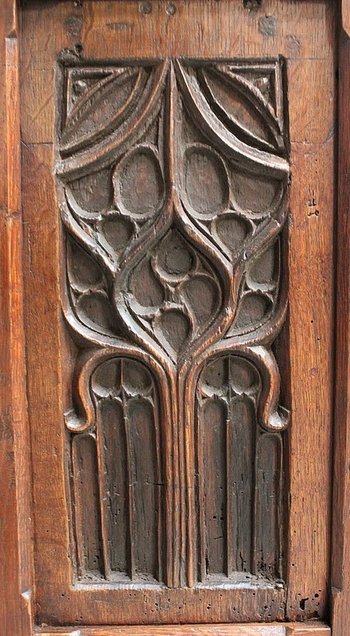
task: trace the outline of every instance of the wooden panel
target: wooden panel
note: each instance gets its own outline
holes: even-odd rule
[[[240,571],[273,580],[281,578],[281,445],[271,469],[263,459],[264,434],[257,442],[257,459],[252,444],[263,431],[280,432],[288,425],[288,412],[278,405],[280,379],[271,345],[285,318],[286,302],[278,238],[287,215],[288,182],[287,135],[284,124],[282,65],[280,61],[207,63],[197,61],[123,64],[119,66],[81,66],[63,57],[59,131],[58,194],[67,239],[71,245],[67,255],[67,286],[63,300],[66,318],[77,340],[96,350],[80,353],[78,386],[73,388],[73,402],[82,404],[80,411],[72,411],[66,419],[74,445],[80,433],[96,429],[96,417],[90,410],[89,386],[98,372],[98,397],[114,396],[124,408],[129,499],[128,514],[130,563],[126,567],[131,581],[157,580],[165,550],[160,536],[165,532],[167,546],[175,538],[179,541],[167,566],[174,569],[167,586],[196,585],[196,532],[202,547],[201,581],[227,582]],[[219,372],[211,363],[200,388],[203,393],[198,438],[206,447],[198,474],[207,475],[199,505],[204,524],[193,516],[195,460],[192,397],[188,389],[207,360],[219,357]],[[239,535],[232,530],[235,523],[244,523],[245,509],[233,504],[238,494],[232,491],[240,477],[239,465],[247,451],[249,458],[245,476],[251,483],[249,526],[253,525],[253,493],[257,493],[256,535],[248,545],[245,565],[239,555],[246,526]],[[167,510],[168,518],[158,518],[157,488],[162,502],[165,490],[180,482],[179,505]],[[161,478],[159,442],[165,450],[164,463],[168,467],[174,454],[180,457],[180,470],[174,468],[167,483]],[[246,450],[244,413],[239,407],[238,398],[252,407],[252,429]],[[183,469],[183,404],[188,412],[186,448],[188,467],[187,485]],[[76,515],[93,514],[92,498],[87,492],[85,502],[75,499]],[[167,429],[173,429],[175,437],[172,449],[163,442]],[[109,494],[99,476],[101,507]],[[74,473],[74,480],[88,487],[90,477]],[[163,432],[152,408],[163,415]],[[218,390],[222,401],[209,399]],[[112,537],[106,536],[105,555]],[[154,381],[146,369],[154,368]],[[109,378],[103,379],[103,366]],[[255,470],[259,480],[253,484]],[[256,557],[250,552],[255,544]]]
[[[194,431],[183,427],[175,412],[182,399],[164,400],[165,383],[161,368],[180,368],[184,354],[212,344],[225,319],[222,306],[234,307],[226,262],[234,262],[254,222],[254,204],[273,191],[275,165],[248,180],[252,165],[242,153],[243,168],[230,171],[222,167],[229,162],[227,143],[217,149],[202,105],[198,104],[197,73],[207,101],[215,93],[215,118],[226,108],[225,125],[235,134],[244,128],[244,142],[277,157],[278,166],[284,150],[275,145],[265,115],[254,118],[238,91],[230,91],[216,78],[227,71],[185,68],[159,74],[160,98],[159,121],[169,124],[176,109],[185,122],[178,138],[167,125],[168,135],[192,147],[187,155],[184,184],[180,187],[168,166],[179,159],[176,153],[164,162],[162,148],[172,146],[155,136],[156,128],[144,120],[140,141],[114,172],[108,175],[108,143],[116,122],[109,106],[107,79],[98,75],[99,89],[93,93],[94,76],[87,77],[86,60],[104,59],[90,73],[110,68],[116,74],[115,58],[139,57],[141,40],[149,78],[157,73],[157,60],[167,55],[260,58],[286,55],[292,171],[289,233],[266,254],[263,236],[258,252],[262,260],[245,275],[244,288],[238,285],[240,310],[228,340],[241,346],[250,328],[257,331],[268,315],[273,320],[286,287],[285,273],[289,268],[290,320],[284,336],[291,363],[283,366],[283,403],[291,407],[290,520],[288,561],[284,569],[288,582],[289,618],[324,615],[327,597],[329,524],[331,383],[333,180],[333,3],[266,2],[264,10],[248,13],[241,3],[178,3],[169,15],[163,2],[152,2],[150,12],[136,2],[87,2],[73,10],[66,2],[38,9],[34,1],[23,10],[23,102],[25,218],[27,225],[26,279],[30,298],[39,298],[35,311],[28,309],[29,389],[34,451],[38,588],[41,620],[87,623],[128,622],[131,613],[136,622],[234,620],[284,618],[285,589],[282,583],[262,584],[253,589],[221,589],[207,581],[187,590],[116,589],[105,581],[106,590],[82,583],[69,589],[76,573],[74,549],[67,558],[67,546],[73,545],[66,468],[63,413],[69,411],[67,421],[70,439],[95,428],[98,399],[88,391],[88,355],[79,356],[72,403],[70,381],[77,352],[62,328],[58,306],[58,265],[65,258],[58,248],[59,225],[52,178],[53,105],[54,93],[53,72],[60,49],[78,47],[61,59],[73,76],[81,62],[81,77],[75,76],[68,98],[84,104],[84,93],[103,96],[89,130],[85,129],[76,106],[62,145],[57,167],[62,186],[71,193],[64,219],[80,244],[72,249],[69,306],[78,325],[75,342],[81,351],[89,341],[114,357],[113,342],[122,336],[136,347],[153,348],[146,361],[160,390],[160,414],[170,409],[172,426],[160,427],[165,481],[159,482],[167,538],[165,582],[197,584],[195,484],[193,467]],[[256,503],[241,514],[262,516],[259,501],[276,501],[268,512],[271,535],[283,510],[280,506],[280,464],[278,444],[267,438],[276,455],[264,492],[257,490]],[[187,217],[177,214],[173,228],[155,224],[160,241],[149,222],[164,204],[168,186],[190,192],[184,199]],[[254,359],[263,389],[261,398],[249,417],[241,404],[239,417],[266,423],[263,405],[271,375],[278,398],[278,369],[261,351]],[[224,529],[227,554],[216,553],[216,571],[238,566],[232,543],[240,532],[231,513],[242,490],[226,495],[227,518]],[[233,429],[234,412],[227,428],[226,448],[220,452],[218,489],[224,488],[224,478],[239,466],[226,461],[246,431]],[[104,479],[118,479],[104,470],[102,443],[99,447],[101,540],[108,544],[108,503],[104,502]],[[282,545],[278,536],[269,545],[259,539],[259,552],[262,545],[276,579]],[[120,262],[131,269],[112,291],[113,269]],[[190,283],[180,299],[164,298],[164,291],[181,284]],[[147,206],[140,211],[140,193],[133,185],[136,161]],[[227,184],[236,191],[236,212],[227,217]],[[196,396],[197,377],[192,376],[187,422],[193,421],[192,399]],[[268,348],[275,335],[263,326],[257,341]],[[96,143],[106,155],[91,172],[95,160],[90,150]],[[123,90],[145,80],[141,71],[137,77],[130,71]],[[174,73],[187,106],[183,112],[174,90]],[[254,453],[248,435],[246,465],[254,465]],[[123,524],[131,524],[129,487]],[[37,200],[47,222],[39,233]],[[322,310],[314,317],[315,301],[310,291],[310,280]],[[53,35],[41,46],[42,23]],[[190,110],[196,109],[202,131],[192,124]],[[78,272],[89,273],[84,287],[74,279]],[[44,312],[48,319],[38,337],[38,321]],[[264,450],[259,449],[260,471],[265,474]],[[184,36],[194,22],[198,25],[192,39]],[[264,20],[267,15],[276,17],[272,30]],[[58,392],[49,398],[48,387],[54,381]],[[54,446],[42,426],[43,412]],[[38,369],[38,360],[47,360],[47,370]],[[259,562],[254,551],[243,561]],[[102,578],[107,577],[107,558],[103,559]],[[51,532],[48,511],[57,520]],[[127,113],[126,101],[120,100],[118,109]],[[319,120],[322,100],[322,125],[305,125]],[[220,219],[209,218],[220,205]],[[302,525],[299,517],[306,508],[309,512]],[[161,366],[152,364],[152,355],[162,360]],[[43,443],[50,449],[48,454],[39,453]],[[130,354],[130,344],[117,355]],[[264,372],[264,358],[273,373]],[[116,312],[116,299],[125,315]],[[246,205],[253,219],[243,214]],[[79,59],[81,42],[85,57]],[[49,469],[50,485],[44,482]],[[109,422],[105,412],[99,420]],[[307,82],[308,100],[303,99]],[[119,593],[118,605],[111,600]]]

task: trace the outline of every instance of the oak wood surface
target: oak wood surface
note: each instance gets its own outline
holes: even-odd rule
[[[37,631],[44,636],[53,636],[56,634],[64,634],[67,636],[154,636],[197,636],[330,636],[331,632],[330,628],[323,624],[312,622],[306,625],[296,624],[270,624],[269,626],[258,624],[244,625],[197,625],[175,626],[156,626],[101,628],[81,628],[71,630],[64,628],[58,628],[52,631],[42,630]]]
[[[333,532],[332,555],[332,635],[341,636],[348,631],[349,621],[348,610],[350,595],[350,578],[348,565],[350,561],[350,528],[348,511],[349,507],[349,476],[347,468],[349,464],[349,425],[350,419],[349,402],[349,354],[349,299],[349,243],[350,233],[348,213],[350,200],[349,179],[349,153],[350,141],[349,108],[350,52],[350,41],[348,35],[342,30],[339,40],[339,156],[337,247],[339,254],[343,254],[345,261],[337,266],[337,341],[335,367],[336,374],[334,445]],[[347,10],[349,3],[343,3]]]
[[[211,55],[214,45],[209,34],[220,32],[220,49],[228,55],[258,56],[284,54],[288,59],[288,74],[293,177],[291,199],[293,231],[289,231],[290,323],[281,338],[279,360],[283,360],[283,347],[291,347],[290,371],[282,369],[283,400],[293,411],[290,439],[291,497],[289,547],[289,617],[298,618],[324,614],[327,601],[326,582],[328,575],[330,483],[330,455],[332,303],[333,154],[334,80],[333,70],[334,20],[332,3],[296,4],[267,2],[262,13],[247,13],[225,2],[219,11],[217,3],[208,3],[200,19],[196,38],[190,43],[183,38],[183,21],[190,25],[197,9],[177,2],[164,21],[164,3],[153,3],[151,13],[139,11],[138,3],[91,3],[72,8],[70,2],[44,6],[32,1],[23,10],[23,34],[26,48],[22,60],[22,132],[25,146],[23,157],[26,226],[25,253],[29,371],[31,404],[34,450],[33,478],[36,491],[36,531],[35,538],[37,575],[44,581],[37,600],[46,604],[47,579],[56,580],[51,596],[51,610],[39,610],[39,616],[59,621],[52,611],[54,607],[70,613],[71,601],[66,604],[61,591],[70,584],[66,573],[70,566],[66,554],[69,533],[61,422],[64,407],[69,403],[72,350],[59,314],[59,223],[52,211],[57,210],[51,175],[54,163],[53,147],[54,101],[53,67],[58,50],[84,43],[84,57],[109,57],[112,46],[112,59],[140,55],[139,42],[144,42],[143,54],[158,57],[163,49],[177,55],[180,48],[190,55]],[[11,333],[4,329],[6,351],[12,346],[10,391],[4,397],[17,407],[21,426],[15,433],[15,443],[5,434],[6,452],[17,451],[16,494],[12,499],[14,480],[9,479],[7,519],[15,521],[5,523],[9,538],[5,550],[14,549],[12,586],[5,590],[15,611],[5,613],[9,633],[30,634],[30,549],[28,543],[29,480],[25,462],[27,445],[23,399],[23,344],[20,293],[15,299],[4,285],[2,310]],[[18,194],[18,128],[15,108],[9,112],[11,136],[3,173],[11,178],[4,180],[3,228],[6,244],[3,274],[10,281],[21,279],[17,248],[21,245]],[[347,534],[337,541],[342,516],[335,516],[334,625],[341,636],[346,629],[346,595],[337,591],[346,589]],[[11,21],[4,20],[6,34],[13,36],[6,43],[7,58],[1,63],[7,83],[7,99],[13,106],[16,87],[16,39]],[[284,633],[329,634],[328,628],[288,626]],[[249,23],[233,43],[226,35],[234,30],[220,28],[223,19],[226,24]],[[110,603],[102,606],[100,618],[117,622],[120,610],[114,615]],[[260,627],[229,627],[226,634],[259,633]],[[50,509],[65,514],[54,526],[46,516]],[[77,629],[82,634],[114,633],[103,628]],[[84,610],[84,621],[96,623],[95,608]],[[347,492],[341,488],[335,499],[342,511]],[[340,351],[347,352],[346,338],[340,325]],[[264,22],[265,15],[278,15],[277,30],[274,21]],[[337,455],[343,462],[347,448],[342,443]],[[317,311],[310,289],[319,291]],[[302,384],[287,386],[295,377],[303,378]],[[53,451],[44,458],[39,451],[45,446]],[[51,37],[44,40],[47,25],[51,24]],[[345,483],[340,463],[338,483]],[[23,541],[17,541],[16,527],[20,527]],[[308,99],[302,97],[304,86],[309,85]],[[50,490],[42,488],[50,474]],[[12,504],[20,499],[22,513]],[[9,10],[7,3],[2,9],[6,18]],[[340,289],[347,285],[340,274]],[[265,602],[258,594],[257,605]],[[323,493],[316,501],[314,492]],[[339,386],[345,386],[341,373]],[[18,603],[18,588],[23,595]],[[10,313],[17,318],[8,322]],[[312,456],[316,446],[320,454]],[[35,297],[35,307],[28,306]],[[303,348],[309,355],[299,355]],[[52,393],[53,384],[60,388]],[[44,327],[41,316],[47,316]],[[8,454],[5,469],[10,466]],[[62,353],[62,366],[57,356]],[[308,411],[308,427],[304,419]]]
[[[26,396],[24,350],[22,255],[22,230],[20,164],[19,98],[18,89],[18,36],[16,2],[5,0],[0,6],[0,131],[2,142],[0,157],[0,316],[1,331],[0,342],[0,468],[1,491],[0,504],[0,573],[1,577],[0,632],[7,635],[29,636],[32,628],[31,525],[31,495],[29,465],[29,442]]]
[[[342,0],[341,3],[341,24],[342,28],[347,35],[348,37],[350,34],[350,4],[348,0]]]
[[[114,592],[86,587],[69,591],[71,566],[66,552],[69,542],[68,509],[64,471],[64,437],[61,416],[70,402],[71,348],[63,327],[59,307],[59,225],[52,177],[55,86],[53,72],[57,54],[62,49],[82,45],[84,59],[156,58],[163,55],[262,57],[283,54],[287,59],[287,69],[292,173],[288,249],[290,316],[280,345],[282,359],[285,346],[290,349],[289,364],[282,367],[282,389],[284,401],[292,413],[290,432],[290,496],[287,575],[288,583],[288,616],[292,619],[324,614],[327,604],[328,555],[330,512],[330,441],[332,398],[333,252],[334,86],[334,3],[283,3],[268,1],[260,12],[248,12],[238,3],[177,3],[174,15],[167,14],[163,2],[152,3],[150,12],[144,11],[136,2],[87,2],[74,8],[68,3],[46,4],[30,3],[23,8],[22,31],[23,42],[21,90],[22,108],[24,211],[26,234],[25,272],[28,303],[26,317],[28,347],[30,413],[33,430],[36,558],[39,614],[42,620],[100,622],[136,621],[147,622],[147,616],[136,614],[131,605],[116,608],[108,599]],[[214,620],[222,620],[225,612],[229,619],[252,616],[250,602],[231,614],[212,588],[203,592],[207,602],[195,609],[197,592],[186,592],[189,605],[184,615],[182,590],[170,591],[170,606],[147,615],[156,621],[203,620],[206,613]],[[264,15],[276,16],[278,26],[271,35]],[[257,589],[253,613],[262,605],[265,592]],[[239,600],[241,592],[230,591],[231,607]],[[126,597],[140,599],[138,590],[132,590]],[[152,604],[153,592],[148,590],[143,596]],[[185,37],[193,24],[192,38]]]

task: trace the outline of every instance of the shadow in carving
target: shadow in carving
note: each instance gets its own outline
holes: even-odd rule
[[[279,405],[280,374],[271,348],[286,315],[286,286],[283,280],[280,236],[287,216],[289,167],[283,104],[282,60],[252,62],[175,60],[102,66],[63,66],[56,168],[58,197],[66,238],[66,277],[62,297],[65,316],[79,349],[72,394],[73,407],[65,417],[71,435],[78,573],[80,580],[107,579],[121,585],[136,582],[174,586],[223,583],[243,574],[271,579],[283,577],[281,535],[283,429],[288,425],[288,411]]]

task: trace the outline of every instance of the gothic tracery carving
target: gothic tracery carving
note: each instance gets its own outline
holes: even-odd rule
[[[220,580],[241,572],[275,578],[282,576],[280,533],[282,462],[282,431],[288,424],[288,412],[278,405],[280,377],[271,346],[285,319],[287,289],[282,280],[280,235],[287,215],[289,166],[284,118],[281,60],[255,62],[166,60],[106,66],[64,66],[56,167],[58,196],[66,238],[66,287],[62,296],[65,316],[80,348],[73,391],[75,408],[67,415],[66,425],[72,434],[72,457],[77,502],[92,497],[99,511],[91,535],[77,534],[79,570],[82,579],[88,573],[118,581],[160,581],[170,585],[193,585],[210,577]],[[147,536],[142,543],[138,528],[142,523]]]

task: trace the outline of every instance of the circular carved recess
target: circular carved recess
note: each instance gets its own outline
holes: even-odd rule
[[[185,342],[189,338],[191,331],[191,327],[189,319],[184,313],[178,310],[171,310],[164,311],[160,316],[157,322],[157,327],[167,342],[168,342],[175,353],[179,353]]]
[[[94,292],[81,295],[76,304],[76,311],[78,316],[82,323],[98,332],[109,334],[115,334],[117,330],[111,306],[104,292]]]
[[[181,279],[192,270],[195,260],[193,251],[176,230],[170,230],[166,235],[159,246],[155,261],[155,267],[164,280],[168,280],[171,282],[175,282]]]
[[[122,383],[125,390],[129,395],[137,396],[140,395],[146,395],[151,392],[153,385],[151,374],[143,364],[131,359],[125,359],[123,363],[123,374]]]
[[[220,215],[220,217],[215,221],[215,231],[219,239],[225,246],[229,248],[232,253],[237,253],[243,248],[244,242],[251,229],[250,225],[247,222],[231,213]]]
[[[276,287],[279,271],[279,259],[278,248],[279,246],[278,241],[272,245],[258,258],[254,262],[249,270],[247,280],[251,289],[272,290]]]
[[[101,270],[99,267],[81,247],[73,240],[69,239],[67,242],[67,266],[69,281],[74,290],[77,291],[83,292],[101,285],[103,284],[103,275]]]
[[[216,316],[217,311],[221,304],[221,297],[219,288],[216,282],[207,275],[197,275],[196,277],[184,282],[181,286],[181,290],[188,306],[189,306],[196,319],[198,326],[203,327],[209,323],[212,318]]]
[[[270,310],[271,308],[271,301],[266,295],[251,293],[246,293],[241,299],[234,325],[234,329],[241,329],[247,327],[253,327],[262,322]]]
[[[206,364],[200,376],[200,388],[203,395],[207,397],[211,397],[214,395],[219,395],[223,394],[227,376],[226,367],[226,361],[224,357],[219,357]]]
[[[282,186],[281,182],[275,179],[262,177],[255,175],[253,176],[240,172],[238,168],[232,167],[231,182],[234,206],[243,211],[249,212],[253,213],[255,218],[269,214],[274,210],[282,192]]]
[[[259,387],[260,382],[260,378],[258,373],[254,366],[249,361],[237,356],[231,356],[229,361],[230,367],[230,375],[234,391],[238,394],[256,392]]]
[[[80,178],[69,183],[70,188],[75,199],[79,206],[85,211],[92,213],[98,211],[100,212],[109,208],[112,203],[113,196],[112,188],[111,169],[107,168]]]
[[[160,208],[164,199],[164,183],[158,159],[153,149],[147,146],[137,146],[123,158],[116,168],[113,177],[113,181],[116,203],[122,210],[139,219],[147,218],[154,215]]]
[[[128,218],[115,216],[116,217],[109,217],[101,223],[101,231],[108,244],[117,254],[123,251],[127,247],[134,235],[135,229],[134,224]]]
[[[155,276],[149,258],[143,258],[133,271],[130,278],[129,289],[135,300],[141,308],[157,308],[161,306],[164,300],[164,291],[162,286]]]
[[[120,393],[121,383],[121,360],[116,358],[103,363],[96,369],[92,376],[92,389],[96,396],[102,398],[106,398],[110,396],[117,395]]]
[[[184,180],[184,187],[186,196],[193,212],[201,218],[211,219],[222,211],[228,207],[229,197],[229,185],[227,172],[223,161],[217,153],[205,145],[199,144],[195,144],[187,149],[185,157]]]

